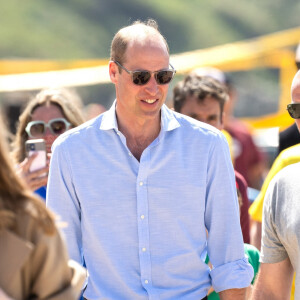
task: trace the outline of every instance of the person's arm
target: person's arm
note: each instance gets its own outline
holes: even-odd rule
[[[245,300],[246,294],[246,288],[241,288],[243,289],[231,289],[225,290],[219,293],[220,299],[221,300]]]
[[[252,300],[264,300],[262,299],[282,300],[289,299],[291,290],[293,275],[293,268],[287,251],[282,242],[282,234],[286,228],[281,228],[282,220],[285,220],[283,213],[285,214],[288,212],[281,210],[289,200],[284,192],[283,192],[287,187],[281,177],[283,173],[278,173],[270,183],[266,192],[264,201],[262,226],[261,259],[260,271],[256,280],[252,296]]]
[[[262,223],[258,221],[254,220],[251,220],[250,235],[250,240],[252,245],[253,245],[259,250],[261,249],[261,245],[262,229]]]
[[[49,158],[47,161],[47,166],[39,170],[34,171],[30,172],[30,168],[33,161],[37,155],[36,153],[31,156],[26,158],[19,164],[17,169],[16,170],[17,174],[23,179],[29,188],[33,191],[37,190],[43,186],[47,185],[48,178],[49,164]]]
[[[51,159],[49,177],[47,189],[46,205],[58,216],[60,221],[67,225],[63,229],[70,258],[83,265],[83,259],[81,251],[82,246],[81,241],[82,241],[81,230],[81,209],[72,179],[71,162],[68,153],[64,151],[63,144],[58,144],[55,148],[52,154]],[[57,143],[58,139],[54,142]]]
[[[217,293],[227,290],[234,289],[243,289],[249,286],[253,277],[253,269],[244,254],[244,247],[241,230],[239,212],[234,172],[229,153],[228,145],[223,143],[223,140],[216,140],[214,145],[211,149],[210,156],[208,162],[206,197],[205,216],[205,223],[208,233],[208,255],[213,266],[213,268],[210,273],[213,287]],[[233,293],[242,292],[240,291],[234,291]]]
[[[266,169],[266,164],[264,161],[260,161],[252,165],[248,168],[248,176],[249,186],[250,186],[258,190],[262,189],[261,188],[262,182],[264,178],[264,176],[263,175]]]
[[[270,300],[268,299],[277,300],[286,300],[290,299],[291,288],[292,284],[293,276],[293,268],[289,259],[289,257],[280,262],[276,263],[261,263],[260,270],[254,288],[252,292],[252,296],[251,300]]]
[[[252,289],[252,285],[250,285],[247,289],[246,287],[246,292],[245,294],[245,289],[231,289],[225,290],[222,292],[221,292],[218,294],[221,300],[226,299],[224,300],[231,299],[239,299],[240,295],[244,297],[246,293],[246,298],[247,299],[249,299],[251,294]],[[214,292],[214,288],[211,286],[207,294],[208,295],[209,295]],[[211,270],[212,268],[212,266],[210,262],[207,262]],[[245,298],[241,298],[241,299],[245,299]]]

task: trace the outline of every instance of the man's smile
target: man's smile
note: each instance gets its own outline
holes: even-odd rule
[[[145,100],[141,100],[147,103],[151,104],[157,101],[159,99],[143,99]]]

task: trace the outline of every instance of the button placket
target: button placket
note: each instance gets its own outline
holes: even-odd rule
[[[150,159],[150,153],[149,149],[145,149],[142,155],[140,162],[138,174],[136,187],[137,191],[137,214],[138,219],[137,221],[138,225],[139,251],[139,256],[141,276],[141,282],[148,292],[151,287],[150,281],[151,275],[151,263],[149,249],[149,234],[148,211],[148,185],[147,181]]]

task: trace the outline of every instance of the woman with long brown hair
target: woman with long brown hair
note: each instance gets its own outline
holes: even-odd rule
[[[84,119],[80,109],[81,100],[75,92],[67,89],[45,89],[40,92],[29,102],[20,116],[16,134],[16,138],[13,147],[13,154],[15,161],[18,166],[18,172],[25,181],[30,189],[35,192],[40,196],[45,199],[46,195],[46,189],[48,178],[49,161],[51,154],[51,147],[55,139],[62,133],[83,123]],[[27,158],[25,148],[25,142],[30,139],[44,139],[46,146],[46,150],[48,158],[47,166],[41,169],[34,171],[30,171],[30,167],[36,157],[34,156]]]
[[[15,172],[15,169],[11,162],[5,136],[4,137],[5,128],[0,118],[0,271],[0,287],[1,293],[6,293],[9,299],[19,300],[36,299],[49,299],[53,300],[64,299],[77,299],[79,295],[81,287],[85,277],[85,273],[84,269],[74,262],[69,263],[67,253],[62,239],[55,225],[52,215],[46,208],[43,202],[32,193]],[[1,299],[5,299],[3,295]]]

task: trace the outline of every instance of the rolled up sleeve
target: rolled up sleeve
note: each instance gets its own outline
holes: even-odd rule
[[[254,274],[253,268],[249,264],[247,258],[245,258],[219,266],[211,270],[210,274],[212,279],[212,284],[216,292],[220,292],[227,289],[239,288],[243,288],[249,286]]]

